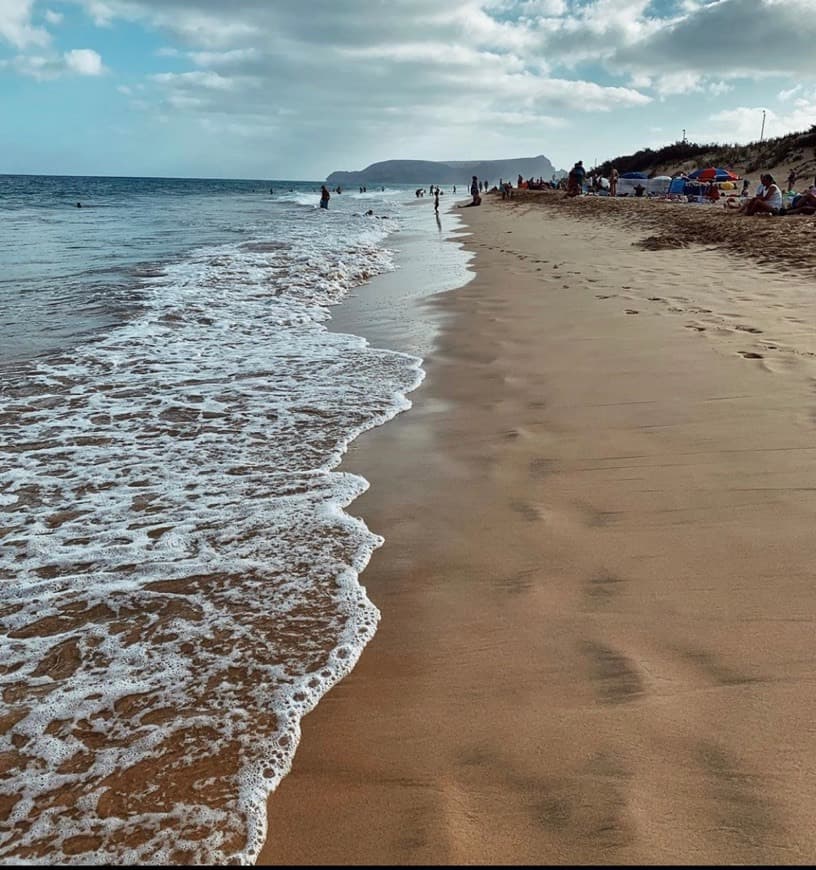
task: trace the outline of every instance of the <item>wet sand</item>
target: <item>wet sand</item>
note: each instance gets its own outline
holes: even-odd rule
[[[648,250],[639,245],[654,228],[565,208],[486,197],[483,208],[465,210],[477,277],[463,289],[420,303],[414,314],[442,327],[411,411],[357,439],[341,468],[364,475],[372,486],[349,510],[387,540],[360,578],[383,616],[377,633],[353,671],[306,718],[292,771],[269,801],[269,836],[258,864],[539,864],[812,863],[816,858],[812,810],[816,796],[816,583],[816,412],[816,306],[811,277],[768,268],[721,245]],[[359,330],[375,343],[399,348],[400,322],[381,318],[366,334],[365,317],[378,303],[370,297],[358,306]]]

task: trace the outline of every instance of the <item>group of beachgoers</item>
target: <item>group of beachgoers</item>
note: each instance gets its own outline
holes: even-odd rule
[[[735,180],[725,184],[714,179],[704,182],[696,182],[699,192],[698,196],[681,196],[664,193],[648,194],[646,185],[641,180],[632,188],[635,198],[645,196],[713,203],[719,202],[725,193],[725,207],[746,215],[816,215],[816,178],[813,185],[799,191],[795,189],[797,178],[796,172],[791,170],[787,179],[787,189],[784,193],[771,173],[763,173],[754,196],[749,195],[750,179],[742,179],[742,190],[737,194]],[[588,193],[614,197],[618,195],[618,183],[620,176],[614,165],[605,178],[596,172],[587,173],[580,159],[574,164],[565,181],[561,180],[556,186],[565,190],[566,197],[573,197]],[[688,176],[678,175],[686,182],[695,181]],[[738,182],[738,176],[732,176]]]
[[[444,191],[437,185],[432,184],[427,188],[417,188],[414,195],[418,198],[423,198],[427,194],[436,198],[440,195],[444,195]],[[456,185],[452,185],[452,193],[456,194]]]
[[[729,210],[750,216],[757,215],[816,215],[816,178],[813,184],[800,191],[796,190],[797,175],[792,169],[787,178],[787,187],[784,191],[771,173],[762,173],[753,197],[750,193],[750,179],[743,179],[742,189],[739,193],[728,191],[729,195],[724,195],[719,182],[713,180],[702,186],[701,193],[697,200],[712,203],[717,203],[724,198],[724,207]]]
[[[579,160],[574,164],[567,177],[559,182],[558,188],[566,191],[566,197],[573,197],[583,193],[585,186],[593,193],[615,197],[618,195],[618,183],[620,176],[616,167],[612,166],[607,177],[603,176],[597,171],[587,173],[583,165],[583,161]],[[647,191],[647,187],[639,183],[633,187],[634,197],[643,197]]]
[[[755,195],[751,198],[739,203],[735,202],[733,197],[726,200],[726,206],[746,215],[816,215],[816,177],[813,184],[801,192],[797,192],[794,187],[797,179],[795,173],[791,172],[788,177],[788,189],[784,194],[772,175],[768,173],[762,174]],[[786,197],[790,205],[784,205]],[[747,193],[744,187],[743,194]]]
[[[787,177],[787,190],[784,194],[772,175],[764,172],[753,197],[749,195],[750,180],[744,178],[741,193],[725,197],[725,207],[746,215],[816,215],[816,178],[813,185],[800,192],[794,189],[797,179],[796,173],[792,170]],[[587,173],[580,159],[574,165],[566,178],[546,181],[542,178],[525,180],[520,173],[517,179],[517,189],[540,190],[564,190],[567,197],[579,196],[586,192],[615,197],[620,176],[614,165],[606,178],[595,172]],[[490,190],[500,192],[503,200],[513,196],[513,184],[508,180],[500,179],[498,185],[491,188],[487,182],[473,175],[470,186],[471,201],[461,208],[481,205],[481,194]],[[723,196],[720,183],[714,180],[700,184],[701,193],[697,201],[718,202]],[[427,190],[434,199],[435,212],[439,211],[439,198],[443,193],[438,185],[430,185]],[[328,209],[330,197],[329,191],[324,184],[321,188],[320,208]],[[646,186],[640,182],[633,187],[634,197],[643,197],[647,192]],[[417,199],[425,196],[426,188],[418,188],[415,192]],[[452,193],[456,194],[456,185],[452,186]],[[338,186],[334,192],[342,192]],[[785,206],[785,197],[790,204]],[[688,180],[688,176],[677,176]],[[359,190],[365,192],[365,186]]]

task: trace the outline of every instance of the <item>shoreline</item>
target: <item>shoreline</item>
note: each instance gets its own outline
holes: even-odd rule
[[[723,252],[698,251],[690,274],[687,250],[646,251],[632,247],[632,228],[488,201],[480,209],[462,213],[477,275],[468,285],[421,303],[442,329],[410,412],[356,439],[339,469],[364,475],[371,487],[349,509],[386,540],[359,579],[383,618],[354,670],[305,717],[293,767],[268,802],[268,838],[257,864],[810,862],[816,847],[808,816],[816,790],[808,774],[813,751],[801,723],[816,710],[813,670],[812,526],[816,510],[816,449],[813,445],[813,306],[807,281],[748,268]]]

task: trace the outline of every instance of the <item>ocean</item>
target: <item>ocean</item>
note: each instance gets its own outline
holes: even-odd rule
[[[359,576],[383,538],[346,510],[369,483],[336,469],[353,438],[410,408],[409,394],[423,381],[422,340],[409,353],[371,346],[363,337],[330,330],[332,310],[364,283],[402,269],[406,296],[420,298],[467,282],[467,256],[455,241],[456,215],[435,222],[431,197],[416,200],[413,186],[333,194],[328,211],[318,208],[320,182],[0,176],[0,638],[0,819],[0,862],[53,864],[252,864],[266,837],[265,801],[288,771],[300,737],[300,719],[353,667],[380,620]]]

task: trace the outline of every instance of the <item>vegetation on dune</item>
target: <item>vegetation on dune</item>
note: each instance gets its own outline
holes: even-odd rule
[[[631,155],[623,155],[600,164],[597,168],[603,176],[608,176],[613,163],[621,174],[628,172],[645,172],[651,175],[667,173],[673,167],[691,170],[711,166],[738,167],[747,174],[761,169],[770,171],[778,165],[799,165],[803,171],[816,165],[816,125],[812,125],[811,130],[744,144],[697,143],[686,141],[679,141],[658,149],[645,148]]]

